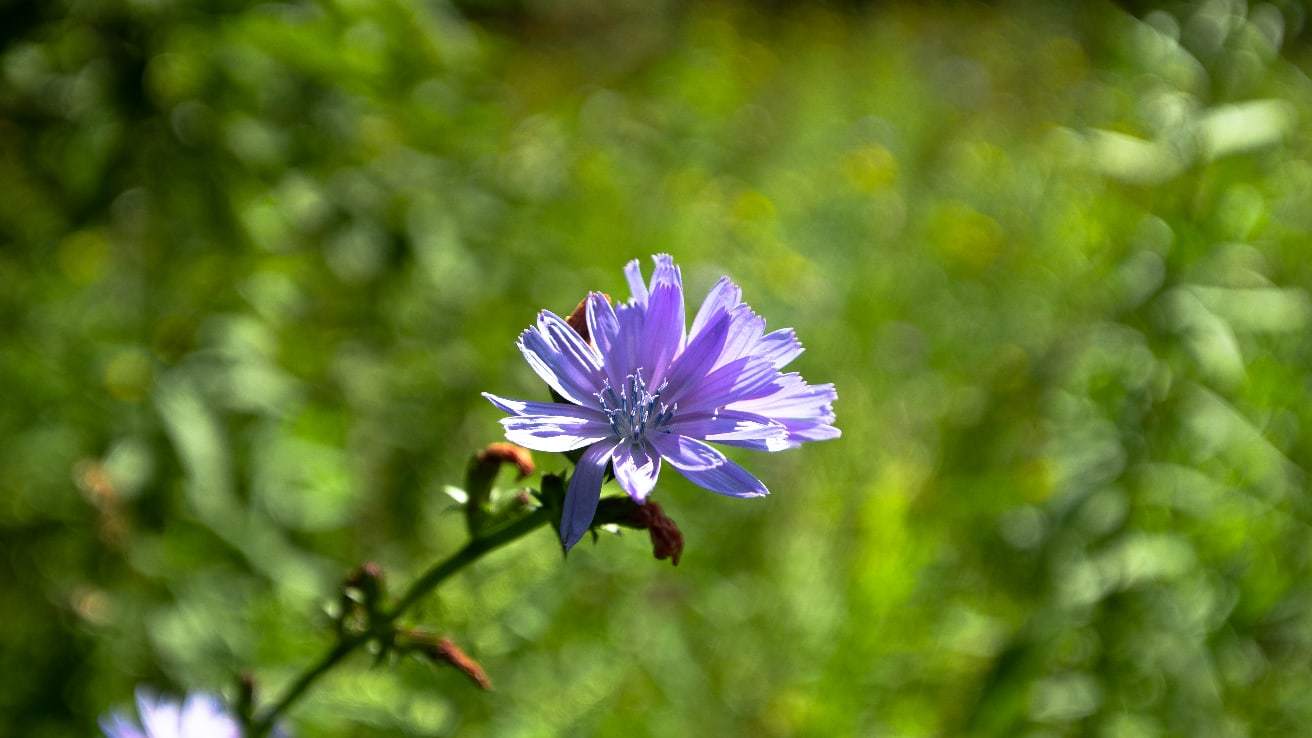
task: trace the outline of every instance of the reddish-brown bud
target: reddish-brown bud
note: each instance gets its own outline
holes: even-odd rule
[[[465,508],[467,526],[471,535],[476,536],[481,533],[487,514],[485,508],[491,497],[492,485],[502,464],[512,464],[516,467],[520,480],[534,473],[535,469],[530,452],[526,449],[507,442],[493,442],[472,457],[467,470],[465,484],[466,499]]]
[[[588,299],[586,296],[567,317],[566,322],[588,343],[591,339],[589,329],[587,323],[587,303]],[[605,293],[601,293],[608,303],[612,302],[610,296]]]
[[[385,592],[382,568],[374,562],[366,562],[350,572],[343,581],[339,597],[340,610],[337,616],[337,626],[340,632],[367,630],[381,609]]]
[[[571,327],[582,337],[585,342],[590,342],[590,334],[586,318],[586,313],[587,297],[585,297],[567,317],[566,322]]]
[[[500,464],[515,464],[520,480],[534,473],[535,467],[529,450],[506,442],[495,442],[490,444],[476,456],[476,463],[490,468],[493,473]]]
[[[481,689],[492,690],[492,685],[490,679],[480,664],[466,653],[449,638],[437,636],[422,630],[412,629],[399,632],[398,646],[422,653],[435,662],[452,666],[462,672]]]
[[[485,690],[492,690],[492,685],[490,679],[479,663],[465,653],[451,639],[443,638],[437,642],[431,653],[434,658],[450,664],[462,672],[481,688]]]
[[[381,566],[375,562],[365,562],[349,573],[344,582],[345,586],[360,590],[367,597],[378,597],[383,591],[384,578]]]
[[[684,539],[676,523],[666,515],[658,504],[648,500],[645,504],[636,506],[632,514],[632,522],[636,527],[648,530],[652,543],[654,556],[658,560],[670,559],[673,565],[678,565],[684,546]]]
[[[238,678],[238,691],[235,705],[237,714],[243,725],[248,728],[253,714],[256,697],[256,682],[254,676],[249,672],[242,672]]]
[[[106,542],[115,545],[122,543],[128,535],[127,522],[122,513],[120,496],[105,465],[98,460],[84,459],[74,466],[74,480],[99,513],[100,534]]]

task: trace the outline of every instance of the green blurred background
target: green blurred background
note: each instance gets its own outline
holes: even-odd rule
[[[444,587],[415,617],[461,643],[489,669],[498,690],[480,694],[457,673],[413,659],[375,670],[357,656],[293,712],[298,736],[1293,736],[1312,725],[1312,374],[1312,135],[1312,49],[1306,7],[1293,2],[855,4],[344,0],[0,0],[0,734],[33,738],[95,735],[95,716],[129,702],[134,686],[232,691],[235,673],[251,668],[267,697],[330,642],[324,607],[345,570],[374,558],[398,585],[463,542],[463,523],[448,494],[472,450],[499,438],[498,413],[477,394],[544,395],[512,342],[541,306],[567,312],[589,288],[621,294],[623,262],[667,250],[681,262],[692,301],[726,272],[774,326],[794,325],[809,349],[796,365],[813,382],[835,381],[843,439],[779,455],[737,455],[775,490],[766,500],[729,501],[665,474],[655,494],[688,537],[681,566],[654,561],[644,535],[608,536],[563,560],[545,529],[498,553]],[[542,470],[566,469],[563,458],[537,454]]]

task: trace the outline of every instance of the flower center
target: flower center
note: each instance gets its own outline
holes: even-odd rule
[[[665,387],[664,383],[653,392],[649,392],[639,370],[627,378],[618,390],[607,381],[602,390],[596,394],[602,409],[606,414],[615,435],[633,445],[638,445],[648,431],[662,430],[671,421],[676,407],[667,405],[659,399]]]

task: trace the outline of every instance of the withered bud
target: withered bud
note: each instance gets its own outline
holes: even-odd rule
[[[381,566],[375,562],[365,562],[350,572],[344,582],[344,586],[359,590],[364,596],[366,600],[375,599],[383,594],[384,578]]]
[[[104,464],[97,460],[85,459],[76,464],[74,468],[74,475],[75,481],[91,502],[98,507],[105,507],[116,502],[118,495],[107,469]]]
[[[466,653],[449,638],[437,636],[422,630],[407,630],[400,633],[401,640],[397,645],[417,651],[437,663],[450,665],[462,672],[481,689],[492,690],[491,681],[480,664]]]
[[[491,690],[492,686],[490,679],[479,663],[465,653],[451,639],[441,638],[430,653],[435,660],[445,661],[462,672],[483,690]]]
[[[382,568],[374,562],[366,562],[350,572],[344,580],[339,596],[341,609],[336,623],[340,631],[368,628],[370,623],[380,610],[384,593],[384,582]]]
[[[515,464],[520,480],[534,473],[535,467],[529,450],[507,442],[495,442],[490,444],[476,455],[476,463],[481,466],[489,467],[489,471],[494,474],[497,467],[501,464]]]
[[[669,558],[674,566],[678,565],[684,546],[684,539],[676,523],[664,513],[659,504],[648,500],[645,504],[637,505],[631,515],[632,522],[635,527],[648,530],[652,544],[654,557],[658,560]]]
[[[582,338],[586,342],[592,341],[587,323],[587,297],[584,297],[566,319],[567,324],[573,328]],[[612,302],[610,296],[605,293],[601,293],[608,303]]]
[[[99,532],[106,543],[117,546],[124,541],[128,533],[126,520],[122,514],[120,497],[106,466],[100,461],[92,459],[83,459],[74,466],[73,474],[75,482],[99,513]]]
[[[253,713],[256,697],[256,684],[254,676],[249,672],[242,672],[238,678],[238,689],[236,703],[237,714],[247,721]]]
[[[481,532],[487,515],[484,508],[490,498],[493,483],[501,464],[513,464],[516,468],[520,480],[531,475],[535,469],[530,452],[526,449],[507,442],[495,442],[490,444],[471,458],[466,474],[465,491],[468,496],[465,505],[467,527],[471,536],[478,536]]]

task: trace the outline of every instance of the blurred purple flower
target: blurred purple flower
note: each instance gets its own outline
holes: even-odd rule
[[[556,453],[585,448],[567,489],[560,535],[567,550],[591,527],[607,465],[612,463],[616,479],[633,500],[643,503],[654,487],[663,459],[692,482],[714,492],[739,498],[768,495],[766,485],[704,441],[771,451],[794,448],[803,442],[838,438],[832,407],[837,395],[832,384],[809,385],[797,374],[780,370],[803,350],[791,328],[765,333],[765,322],[741,300],[741,290],[725,276],[711,290],[687,329],[680,271],[669,255],[657,255],[650,284],[645,283],[636,259],[624,268],[633,298],[613,308],[602,293],[592,292],[585,303],[589,342],[552,311],[540,311],[536,326],[522,332],[518,345],[532,368],[565,402],[512,401],[484,393],[495,406],[512,415],[502,420],[508,441],[536,450]]]
[[[101,719],[101,726],[106,738],[241,738],[239,722],[229,713],[221,700],[209,694],[200,693],[189,695],[183,702],[158,696],[145,689],[137,689],[136,701],[139,722],[135,721],[124,711],[116,712]],[[275,736],[286,736],[283,731],[275,731]]]

